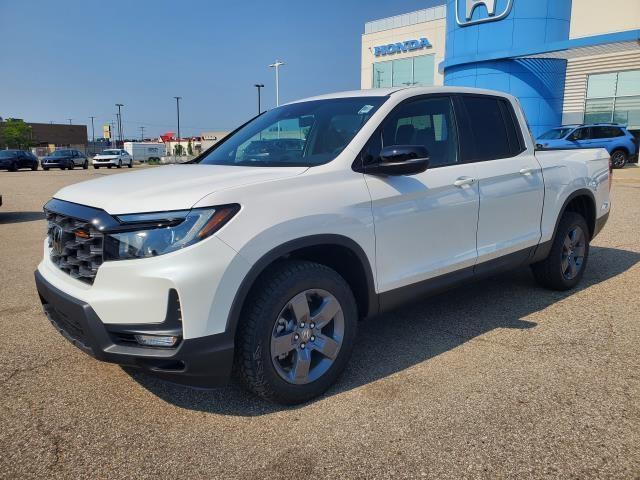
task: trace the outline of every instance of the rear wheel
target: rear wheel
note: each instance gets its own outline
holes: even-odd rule
[[[68,165],[67,169],[68,167],[68,170],[73,170],[75,166],[75,165],[73,161]]]
[[[586,221],[580,214],[573,212],[565,212],[561,220],[548,257],[542,261],[531,266],[536,279],[541,285],[551,289],[563,291],[573,288],[579,283],[583,275],[588,261],[590,236]]]
[[[133,166],[133,161],[131,158],[128,165],[128,168],[132,168]]]
[[[31,168],[32,171],[37,171],[39,167],[39,166],[38,162],[34,162]]]
[[[110,169],[112,168],[112,165],[107,165],[107,168]]]
[[[85,161],[82,168],[86,170],[87,168],[88,170],[89,163],[88,165],[88,160],[85,160]]]
[[[251,391],[268,400],[284,404],[295,404],[309,400],[319,395],[332,385],[344,369],[352,352],[357,326],[357,307],[349,285],[337,272],[323,265],[306,261],[291,260],[276,266],[259,280],[246,304],[238,334],[236,364],[243,382]]]
[[[45,171],[48,171],[49,169],[49,167],[43,167],[44,172]]]
[[[99,169],[99,166],[98,165],[94,165],[94,169]]]
[[[615,150],[611,155],[611,163],[613,168],[618,169],[622,168],[626,165],[628,158],[626,151],[622,150]]]
[[[122,160],[119,160],[118,163],[117,167],[118,169],[122,168]]]
[[[13,162],[9,168],[9,171],[14,172],[18,171],[18,166],[17,162]]]

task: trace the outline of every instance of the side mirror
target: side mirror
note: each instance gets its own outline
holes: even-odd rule
[[[429,155],[428,151],[424,146],[418,145],[395,145],[385,147],[381,150],[379,162],[364,166],[364,173],[376,175],[414,175],[426,171],[429,163]]]

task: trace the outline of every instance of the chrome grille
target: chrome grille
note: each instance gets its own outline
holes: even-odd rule
[[[92,285],[98,269],[103,262],[103,236],[91,223],[54,212],[46,211],[48,241],[51,249],[50,256],[53,263],[72,277]]]

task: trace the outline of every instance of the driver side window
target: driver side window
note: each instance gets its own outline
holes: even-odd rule
[[[363,159],[364,164],[378,162],[381,149],[386,146],[403,145],[417,145],[424,146],[429,153],[429,168],[434,168],[451,165],[458,163],[458,143],[452,102],[449,97],[431,97],[412,101],[402,104],[396,108],[384,122],[382,128],[374,134],[365,148]]]
[[[588,133],[589,129],[587,128],[579,128],[574,131],[568,138],[568,140],[573,141],[578,141],[588,139]]]

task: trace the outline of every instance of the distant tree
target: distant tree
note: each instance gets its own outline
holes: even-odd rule
[[[176,144],[174,147],[174,155],[178,156],[182,156],[184,153],[184,147],[180,144]]]
[[[8,119],[0,125],[0,144],[9,148],[27,148],[31,147],[33,143],[32,138],[32,128],[22,120],[14,119]]]
[[[187,149],[187,154],[190,156],[194,155],[193,154],[193,149],[191,139],[189,139]]]

